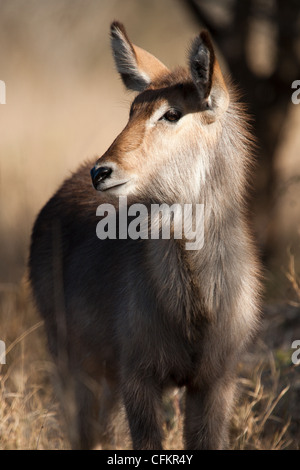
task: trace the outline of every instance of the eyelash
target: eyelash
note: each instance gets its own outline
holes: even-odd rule
[[[179,121],[182,116],[182,114],[179,110],[173,109],[169,110],[159,119],[161,120],[165,120],[171,123],[175,123]]]

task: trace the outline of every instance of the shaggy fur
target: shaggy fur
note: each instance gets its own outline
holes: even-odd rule
[[[245,199],[252,160],[249,124],[231,86],[226,87],[206,33],[195,40],[189,58],[190,71],[182,68],[170,73],[159,63],[150,84],[145,79],[145,70],[139,71],[138,63],[147,63],[143,51],[130,43],[123,26],[113,22],[112,31],[114,54],[119,69],[118,55],[121,49],[123,58],[121,73],[125,84],[136,85],[140,93],[134,100],[127,126],[96,164],[113,168],[109,182],[114,184],[125,177],[130,183],[104,191],[106,182],[101,183],[98,192],[93,189],[89,175],[92,163],[85,164],[65,182],[40,212],[33,229],[29,264],[31,285],[38,309],[44,319],[51,352],[57,363],[63,402],[73,448],[93,448],[100,440],[105,447],[110,414],[120,400],[124,402],[134,449],[162,449],[161,405],[163,392],[169,387],[186,387],[184,439],[186,449],[219,449],[228,447],[228,427],[234,401],[236,365],[256,329],[258,316],[259,282],[259,267],[245,213]],[[128,194],[128,205],[138,202],[150,207],[151,203],[203,203],[205,208],[205,244],[200,251],[186,251],[184,240],[109,240],[99,240],[96,236],[96,210],[99,204],[109,202],[118,207],[119,194]],[[180,109],[182,116],[176,123],[167,121],[165,109]],[[130,64],[124,64],[124,53]]]

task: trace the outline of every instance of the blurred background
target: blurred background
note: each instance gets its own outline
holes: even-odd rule
[[[41,340],[42,328],[25,293],[24,280],[31,228],[38,211],[61,183],[80,163],[103,153],[126,123],[132,95],[125,91],[115,70],[110,50],[109,25],[114,18],[124,23],[133,42],[150,51],[169,67],[185,64],[189,43],[203,26],[211,32],[224,70],[229,72],[241,91],[250,113],[257,142],[257,160],[250,202],[253,226],[265,271],[265,290],[261,333],[251,353],[251,360],[243,364],[246,400],[234,424],[241,448],[300,448],[300,387],[299,368],[291,363],[291,342],[300,338],[300,197],[300,106],[291,102],[293,80],[300,80],[300,5],[298,0],[53,0],[0,0],[0,79],[6,83],[6,104],[0,106],[0,337],[8,344],[7,366],[0,366],[0,383],[3,396],[0,407],[0,448],[64,447],[64,438],[58,438],[55,398],[51,398],[51,411],[46,402],[50,362]],[[38,378],[24,366],[29,362],[40,372]],[[253,419],[251,431],[243,429],[249,421],[249,412]],[[255,396],[248,410],[249,396]],[[20,434],[20,421],[25,424]]]

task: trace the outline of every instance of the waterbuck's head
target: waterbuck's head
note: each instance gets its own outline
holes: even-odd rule
[[[192,202],[198,195],[205,178],[210,170],[213,148],[217,145],[222,126],[222,118],[229,105],[229,95],[220,70],[209,35],[204,30],[191,44],[187,68],[181,68],[171,71],[155,57],[139,47],[131,43],[123,25],[114,21],[111,26],[111,43],[117,69],[127,89],[138,92],[131,106],[128,124],[101,158],[99,158],[91,172],[92,179],[95,189],[118,195],[127,195],[131,194],[142,195],[168,202]]]

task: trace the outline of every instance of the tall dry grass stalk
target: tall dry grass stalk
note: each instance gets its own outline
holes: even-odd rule
[[[276,407],[289,390],[289,386],[282,388],[280,377],[280,373],[276,366],[273,354],[269,351],[268,362],[261,362],[256,365],[252,373],[249,377],[241,378],[239,381],[242,392],[239,405],[237,406],[232,423],[232,432],[234,436],[234,448],[242,450],[248,449],[263,450],[281,450],[287,448],[292,444],[292,440],[289,435],[289,429],[290,421],[288,417],[286,420],[276,415]],[[267,378],[262,376],[267,374]]]
[[[300,281],[298,276],[296,272],[295,261],[295,256],[290,252],[292,251],[288,250],[289,261],[288,264],[288,268],[285,274],[296,296],[298,301],[291,301],[289,302],[293,305],[298,306],[300,305]]]

